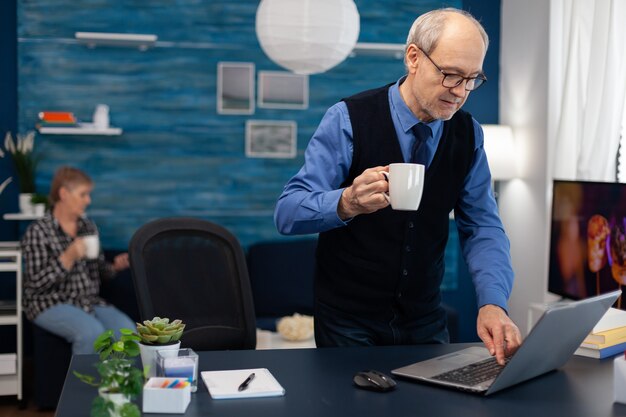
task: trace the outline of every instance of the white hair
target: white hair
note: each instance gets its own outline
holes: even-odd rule
[[[414,44],[429,55],[434,50],[445,28],[445,21],[450,13],[457,13],[467,18],[475,25],[483,40],[486,52],[489,45],[489,39],[485,30],[478,20],[475,19],[469,12],[454,8],[442,8],[424,13],[415,20],[410,29],[405,46],[405,54],[409,44]]]

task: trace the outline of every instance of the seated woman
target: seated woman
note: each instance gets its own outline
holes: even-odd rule
[[[120,328],[134,328],[134,322],[125,314],[99,297],[100,280],[113,278],[115,274],[129,266],[128,253],[118,255],[112,264],[106,262],[101,250],[93,260],[86,257],[87,247],[82,236],[94,235],[98,233],[95,223],[85,217],[85,210],[91,202],[90,194],[93,188],[93,180],[77,168],[63,167],[58,169],[52,181],[49,197],[51,209],[43,218],[30,224],[21,242],[24,262],[24,309],[28,318],[40,327],[64,338],[71,343],[74,354],[93,353],[93,342],[104,330],[111,329],[118,332]]]

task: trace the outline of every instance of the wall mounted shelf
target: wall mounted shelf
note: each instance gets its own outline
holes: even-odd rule
[[[135,47],[140,50],[144,51],[153,46],[156,42],[158,38],[157,35],[149,34],[112,33],[90,32],[76,32],[75,37],[79,42],[87,45],[88,47],[93,48],[97,46],[112,46]]]
[[[36,220],[44,217],[41,215],[32,214],[28,213],[6,213],[2,216],[4,220],[12,220],[21,221]],[[2,247],[0,247],[1,251]]]
[[[404,55],[405,44],[387,43],[373,43],[361,42],[356,44],[350,56],[383,56],[392,57],[398,59],[402,59]]]
[[[121,128],[113,127],[103,128],[105,129],[97,128],[91,123],[79,123],[76,127],[72,126],[68,127],[53,127],[47,126],[38,128],[39,134],[74,135],[97,135],[114,136],[121,135],[123,131]]]

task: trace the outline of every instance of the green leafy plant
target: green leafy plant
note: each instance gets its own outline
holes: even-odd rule
[[[0,195],[4,190],[12,181],[12,177],[7,177],[0,185]],[[4,158],[5,154],[5,153],[0,147],[0,158]]]
[[[43,204],[47,207],[49,207],[49,201],[47,196],[42,194],[34,193],[31,198],[31,202],[33,205],[38,204]]]
[[[181,337],[185,328],[185,324],[180,320],[175,320],[171,322],[168,318],[155,317],[151,320],[146,320],[141,323],[137,323],[137,331],[136,335],[140,338],[142,343],[149,345],[159,345],[177,342]]]
[[[131,357],[139,356],[139,348],[137,343],[140,339],[129,329],[120,329],[121,336],[119,340],[116,339],[112,330],[105,331],[94,341],[94,349],[99,355],[100,362],[96,364],[99,380],[95,377],[74,371],[74,375],[78,377],[81,381],[99,388],[100,395],[92,401],[91,417],[110,417],[111,413],[115,411],[115,404],[107,394],[121,394],[130,400],[117,410],[121,417],[139,417],[141,414],[138,406],[130,401],[138,396],[141,392],[144,380],[143,372],[134,366]]]
[[[34,157],[33,153],[35,133],[31,131],[24,135],[18,133],[15,140],[11,137],[11,132],[7,132],[5,136],[4,146],[7,152],[11,155],[19,181],[20,193],[35,193],[35,174],[38,160]]]

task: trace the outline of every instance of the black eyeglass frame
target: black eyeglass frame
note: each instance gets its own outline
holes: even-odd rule
[[[480,74],[474,77],[463,77],[462,75],[453,73],[448,73],[441,69],[432,59],[425,51],[418,47],[418,48],[428,59],[443,76],[442,82],[442,86],[446,88],[454,88],[460,85],[464,81],[466,81],[465,88],[466,91],[474,91],[476,90],[487,82],[487,78],[484,74]],[[446,79],[449,79],[449,77],[459,77],[459,80],[451,85],[446,85]],[[473,80],[473,88],[467,88]],[[475,84],[478,82],[478,85]]]

